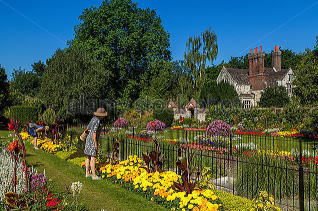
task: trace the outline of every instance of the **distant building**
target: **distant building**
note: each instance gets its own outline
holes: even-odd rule
[[[248,56],[249,68],[247,69],[243,69],[229,68],[223,67],[220,72],[218,76],[217,81],[219,83],[223,81],[228,83],[234,86],[237,93],[242,104],[244,108],[248,108],[257,106],[260,100],[262,92],[268,87],[277,86],[281,86],[285,87],[289,95],[291,98],[293,86],[292,83],[294,79],[294,74],[292,69],[281,69],[281,56],[282,54],[278,46],[275,46],[274,50],[272,53],[272,67],[268,68],[264,67],[264,62],[265,54],[262,50],[262,47],[254,49],[254,52],[251,50]]]
[[[202,108],[200,108],[199,104],[192,98],[184,108],[185,109],[180,108],[172,101],[169,102],[167,106],[168,108],[173,109],[174,113],[174,119],[177,120],[181,118],[179,117],[188,118],[193,118],[197,119],[201,122],[204,122],[206,118],[206,115],[208,111],[208,109]]]

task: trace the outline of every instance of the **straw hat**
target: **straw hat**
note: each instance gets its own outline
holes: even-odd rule
[[[99,108],[95,111],[97,112],[94,112],[94,115],[100,117],[104,117],[108,115],[104,108]]]

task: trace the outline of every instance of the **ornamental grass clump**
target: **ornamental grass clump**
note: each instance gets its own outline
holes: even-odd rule
[[[163,131],[166,126],[165,123],[164,123],[159,120],[155,120],[153,121],[149,121],[146,127],[147,132],[152,132]]]
[[[118,118],[114,123],[115,124],[113,124],[115,128],[124,128],[128,127],[128,121],[126,119],[122,118]]]
[[[224,137],[228,137],[230,135],[231,131],[231,126],[225,122],[221,120],[216,120],[214,121],[208,125],[207,130],[207,135],[209,136],[218,137],[222,136]]]

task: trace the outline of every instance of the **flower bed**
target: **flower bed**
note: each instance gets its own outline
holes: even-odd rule
[[[185,192],[178,191],[173,188],[174,183],[179,181],[181,177],[174,172],[168,171],[149,173],[147,172],[146,167],[141,159],[136,156],[129,156],[129,159],[121,162],[115,165],[109,164],[101,168],[102,178],[109,178],[115,182],[120,183],[128,187],[137,192],[142,192],[152,200],[162,204],[164,206],[173,210],[208,210],[210,211],[223,210],[222,203],[212,190],[208,189],[203,190],[197,189],[188,194]]]
[[[126,135],[127,138],[132,139],[143,141],[148,142],[146,141],[151,141],[154,140],[150,137],[144,137],[136,135],[132,136],[134,135]]]
[[[250,135],[261,136],[265,134],[265,132],[263,131],[256,131],[242,130],[236,130],[235,133],[237,135]]]

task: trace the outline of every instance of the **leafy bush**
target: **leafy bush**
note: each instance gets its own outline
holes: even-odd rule
[[[216,191],[214,191],[217,196],[219,196],[223,203],[224,210],[231,211],[245,210],[247,211],[252,209],[253,207],[253,202],[250,200],[246,198],[238,196],[233,195],[233,194],[222,191],[214,190]]]
[[[123,116],[130,124],[131,126],[144,129],[149,121],[153,120],[153,114],[151,111],[139,112],[137,110],[133,109],[132,110],[126,111]]]
[[[281,86],[276,86],[274,87],[270,87],[265,90],[261,97],[259,105],[262,107],[282,107],[288,104],[290,100],[290,99],[287,92],[285,88]]]
[[[44,112],[42,116],[42,120],[48,125],[51,125],[56,122],[57,118],[55,111],[52,109],[50,108],[48,109]]]
[[[38,119],[38,112],[37,108],[31,106],[27,106],[21,105],[23,106],[12,106],[7,109],[5,113],[5,115],[7,118],[11,118],[18,121],[21,125],[27,124],[30,121],[37,121]]]
[[[198,124],[198,120],[193,118],[184,118],[182,122],[183,125],[193,126]]]
[[[154,111],[153,118],[161,121],[165,123],[167,127],[168,126],[172,126],[171,125],[173,122],[174,118],[174,114],[172,110],[170,109],[159,109],[161,110],[156,110]]]

